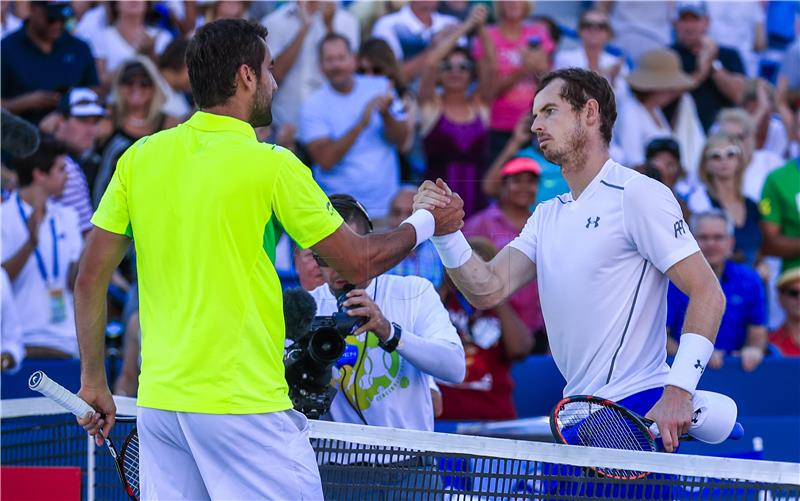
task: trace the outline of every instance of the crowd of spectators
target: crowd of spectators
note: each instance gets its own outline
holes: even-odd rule
[[[415,187],[422,179],[443,178],[464,200],[466,233],[475,251],[487,260],[519,233],[538,203],[569,190],[557,167],[543,158],[530,131],[530,108],[540,78],[552,69],[573,66],[592,69],[607,78],[615,92],[618,114],[610,152],[612,158],[668,185],[681,205],[687,222],[728,298],[711,368],[720,367],[726,354],[740,356],[743,369],[754,371],[765,357],[800,355],[800,29],[800,3],[774,1],[574,2],[559,16],[542,14],[533,1],[287,1],[267,2],[166,0],[162,1],[21,1],[0,3],[0,105],[40,127],[43,141],[34,156],[2,159],[3,370],[15,370],[25,357],[77,357],[72,294],[73,271],[91,224],[89,220],[115,170],[118,157],[137,140],[183,122],[195,111],[184,58],[187,42],[201,24],[226,17],[245,18],[266,25],[278,88],[272,101],[273,124],[257,131],[259,139],[289,148],[305,162],[326,194],[348,193],[363,204],[378,228],[394,227],[410,214]],[[395,274],[420,276],[434,283],[466,350],[467,370],[465,383],[440,386],[446,419],[489,419],[514,417],[510,365],[532,353],[547,354],[547,340],[536,282],[516,292],[507,303],[491,311],[475,311],[448,280],[431,244],[426,242],[393,270]],[[126,346],[139,346],[135,258],[133,249],[113,279],[109,295],[113,319],[124,324]],[[326,281],[312,255],[283,237],[274,264],[283,280],[313,291]],[[673,354],[687,300],[674,286],[669,292],[668,349]],[[135,393],[138,356],[128,356],[119,393]]]

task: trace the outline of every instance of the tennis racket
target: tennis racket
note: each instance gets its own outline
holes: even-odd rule
[[[555,438],[564,444],[641,451],[659,451],[655,440],[661,436],[655,422],[609,400],[589,395],[568,396],[557,403],[550,415],[550,427]],[[636,479],[645,477],[648,473],[639,471],[610,468],[591,468],[600,475],[618,479]],[[736,423],[728,438],[737,439],[742,438],[744,430],[740,423]],[[689,433],[679,436],[680,441],[696,440]]]
[[[139,485],[139,441],[137,431],[135,427],[128,434],[122,444],[122,448],[118,450],[109,437],[101,435],[113,459],[119,477],[128,496],[135,501],[139,501],[140,492]],[[83,417],[96,411],[78,396],[52,380],[41,371],[37,371],[30,375],[28,384],[30,389],[37,391],[59,404],[77,417]],[[135,423],[136,418],[132,416],[117,416],[115,420],[119,423]]]

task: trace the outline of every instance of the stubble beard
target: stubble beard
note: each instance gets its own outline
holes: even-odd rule
[[[252,100],[250,116],[248,121],[254,128],[270,126],[272,122],[271,97],[267,93],[266,87],[262,86],[258,86]]]
[[[571,172],[582,170],[585,165],[587,156],[586,148],[587,142],[586,130],[582,127],[580,123],[577,123],[568,136],[562,148],[555,150],[551,150],[547,152],[543,152],[545,159],[561,167],[562,171]]]

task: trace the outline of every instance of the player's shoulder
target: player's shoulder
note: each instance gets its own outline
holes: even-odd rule
[[[660,198],[668,194],[671,195],[670,189],[662,183],[656,180],[612,160],[612,162],[604,172],[599,185],[613,193],[618,193],[627,200],[636,199],[647,199],[647,197],[653,197]]]

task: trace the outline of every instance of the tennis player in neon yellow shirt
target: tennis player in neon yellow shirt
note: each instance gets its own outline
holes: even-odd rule
[[[92,221],[94,225],[82,260],[75,290],[76,318],[81,358],[81,396],[99,412],[79,421],[92,436],[113,426],[115,409],[103,367],[106,287],[133,238],[137,252],[142,336],[142,359],[138,419],[142,499],[320,499],[322,494],[315,456],[309,442],[305,417],[291,409],[282,361],[284,338],[281,286],[273,265],[276,238],[282,227],[301,247],[310,247],[346,278],[355,284],[388,270],[430,235],[448,233],[462,226],[463,205],[458,199],[448,209],[420,210],[394,231],[361,237],[344,224],[306,168],[289,150],[257,141],[253,128],[271,124],[270,100],[277,86],[271,74],[271,56],[266,45],[266,28],[243,20],[222,20],[202,26],[189,44],[186,57],[193,94],[199,110],[185,123],[137,141],[123,154]]]

